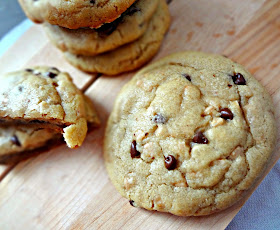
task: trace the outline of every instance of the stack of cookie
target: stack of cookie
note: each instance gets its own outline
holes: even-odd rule
[[[44,22],[44,27],[47,33],[54,45],[64,52],[65,58],[73,65],[84,71],[93,73],[97,72],[112,75],[138,68],[152,58],[156,53],[160,47],[161,43],[170,23],[170,17],[167,5],[165,0],[146,0],[106,1],[102,0],[90,1],[75,1],[67,2],[59,0],[51,3],[45,1],[19,0],[19,1],[27,16],[35,22]]]
[[[98,125],[99,121],[91,102],[73,83],[71,78],[66,72],[60,72],[57,68],[43,67],[34,67],[0,76],[0,81],[2,86],[0,90],[0,119],[1,123],[0,132],[0,163],[10,163],[18,158],[40,152],[57,144],[62,143],[62,135],[69,148],[75,148],[81,146],[86,136],[88,128]]]

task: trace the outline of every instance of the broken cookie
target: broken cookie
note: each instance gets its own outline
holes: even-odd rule
[[[1,87],[0,90],[0,117],[1,125],[10,125],[15,124],[31,126],[35,128],[44,128],[51,129],[63,134],[65,141],[70,148],[75,148],[81,145],[87,133],[87,124],[85,104],[82,93],[73,83],[70,75],[55,68],[45,67],[36,67],[34,68],[10,73],[0,76]]]
[[[63,138],[61,134],[52,129],[31,127],[27,125],[13,125],[9,126],[4,126],[0,127],[0,164],[9,164],[13,163],[18,162],[46,151],[52,147],[59,145],[63,143]],[[98,126],[100,123],[95,110],[92,103],[88,97],[84,95],[83,97],[85,102],[86,116],[88,128],[90,130]]]

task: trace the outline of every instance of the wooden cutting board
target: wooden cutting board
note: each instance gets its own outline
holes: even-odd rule
[[[111,110],[115,98],[121,87],[132,77],[134,73],[129,73],[114,77],[90,75],[80,72],[68,64],[62,57],[61,53],[49,43],[40,26],[34,24],[0,59],[0,73],[40,64],[55,66],[62,70],[70,72],[76,84],[92,99],[98,110],[99,115],[102,120],[102,126],[89,134],[85,142],[81,148],[74,150],[61,146],[41,155],[15,165],[0,167],[0,229],[152,229],[224,229],[247,200],[249,195],[232,207],[222,212],[204,217],[179,217],[166,213],[152,212],[131,207],[126,199],[122,198],[111,184],[106,173],[102,156],[102,146],[105,123]],[[169,5],[172,17],[172,24],[159,53],[152,61],[177,51],[188,50],[197,50],[224,54],[247,67],[268,90],[274,99],[278,129],[280,118],[280,14],[280,1],[276,0],[233,0],[175,0]],[[279,134],[278,143],[271,162],[266,170],[266,175],[279,158]]]

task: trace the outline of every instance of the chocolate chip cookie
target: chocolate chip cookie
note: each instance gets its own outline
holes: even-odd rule
[[[41,23],[45,21],[51,24],[60,26],[71,29],[76,29],[82,27],[98,28],[105,23],[109,23],[113,21],[117,18],[133,4],[136,0],[82,0],[76,1],[54,0],[18,0],[25,13],[32,21],[37,23]]]
[[[97,72],[106,74],[113,75],[128,71],[133,70],[139,67],[144,64],[152,58],[157,52],[160,46],[165,34],[168,29],[170,22],[170,16],[167,5],[165,0],[159,0],[158,8],[150,21],[147,29],[143,36],[137,40],[131,43],[129,43],[114,50],[95,56],[90,56],[76,55],[69,52],[65,52],[65,57],[71,64],[84,71],[89,72]]]
[[[87,133],[87,124],[85,106],[82,93],[73,83],[70,75],[55,68],[45,67],[36,67],[34,68],[10,73],[0,76],[1,87],[0,90],[0,120],[3,125],[19,124],[27,124],[39,128],[46,128],[53,129],[63,134],[65,141],[70,148],[74,148],[81,145]]]
[[[63,143],[63,139],[61,134],[52,129],[40,128],[31,127],[26,125],[12,125],[10,126],[0,126],[0,164],[9,164],[21,161],[35,155],[43,152],[55,146]],[[92,103],[88,97],[84,95],[83,97],[85,102],[86,116],[88,126],[90,130],[98,126],[100,122],[94,107]]]
[[[113,183],[121,195],[129,199],[132,205],[142,207],[146,209],[172,213],[176,215],[187,216],[207,215],[224,209],[230,206],[240,199],[252,186],[263,170],[270,158],[276,141],[276,126],[273,111],[273,106],[270,96],[259,82],[242,66],[222,56],[195,52],[182,52],[167,57],[143,69],[128,83],[124,86],[117,98],[114,107],[107,124],[104,147],[104,153],[107,171]]]
[[[65,28],[47,23],[44,24],[44,27],[53,44],[63,51],[67,51],[74,54],[87,55],[94,55],[108,51],[135,40],[139,38],[146,31],[149,21],[156,9],[158,4],[158,0],[151,1],[149,0],[139,0],[123,13],[121,17],[110,23],[105,24],[97,29],[82,28],[75,30]]]

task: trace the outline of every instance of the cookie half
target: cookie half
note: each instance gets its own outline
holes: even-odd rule
[[[0,127],[0,164],[9,164],[14,163],[27,158],[37,153],[45,151],[56,145],[63,143],[62,135],[58,133],[51,129],[39,128],[30,127],[26,126],[16,126],[10,125],[12,126],[4,126]]]
[[[0,126],[0,164],[9,164],[21,161],[28,158],[45,151],[55,146],[63,143],[63,139],[61,134],[52,129],[40,128],[32,127],[25,125],[13,125],[9,126]],[[84,95],[83,97],[85,102],[86,116],[88,126],[90,130],[98,126],[99,126],[100,122],[95,109],[92,103],[88,97]]]
[[[76,1],[54,0],[19,0],[19,2],[26,15],[34,22],[37,23],[47,22],[54,25],[58,25],[67,28],[71,29],[75,29],[83,27],[97,28],[105,23],[109,23],[113,21],[117,18],[133,4],[136,0],[82,0]]]
[[[273,106],[270,96],[261,84],[242,66],[224,57],[216,55],[196,52],[184,52],[169,56],[143,69],[135,75],[133,79],[123,87],[115,102],[114,107],[107,124],[104,147],[104,153],[107,170],[111,179],[117,190],[133,204],[146,209],[167,212],[182,216],[190,216],[207,215],[224,209],[234,204],[251,188],[269,161],[276,141],[276,125],[273,113]]]
[[[55,46],[63,51],[67,51],[74,54],[87,55],[94,55],[108,51],[135,40],[142,36],[146,30],[148,25],[148,21],[152,16],[156,9],[158,4],[158,0],[151,1],[149,0],[141,0],[137,1],[117,19],[109,24],[105,24],[97,29],[79,28],[81,29],[73,30],[69,29],[47,23],[43,25],[49,37]]]
[[[67,144],[71,149],[81,145],[87,133],[87,124],[85,106],[82,93],[73,83],[70,75],[55,68],[45,67],[36,67],[34,68],[10,73],[0,76],[0,81],[2,86],[0,89],[0,120],[3,125],[17,124],[27,124],[39,128],[50,128],[62,133]]]
[[[165,0],[159,0],[159,4],[158,8],[150,21],[147,29],[143,36],[137,40],[131,43],[129,43],[114,50],[95,56],[90,56],[76,55],[69,52],[65,52],[64,56],[69,63],[84,71],[89,72],[97,72],[110,75],[115,75],[124,72],[136,69],[144,64],[152,58],[156,54],[159,49],[165,34],[169,27],[170,21],[170,16],[167,4],[166,4]]]

